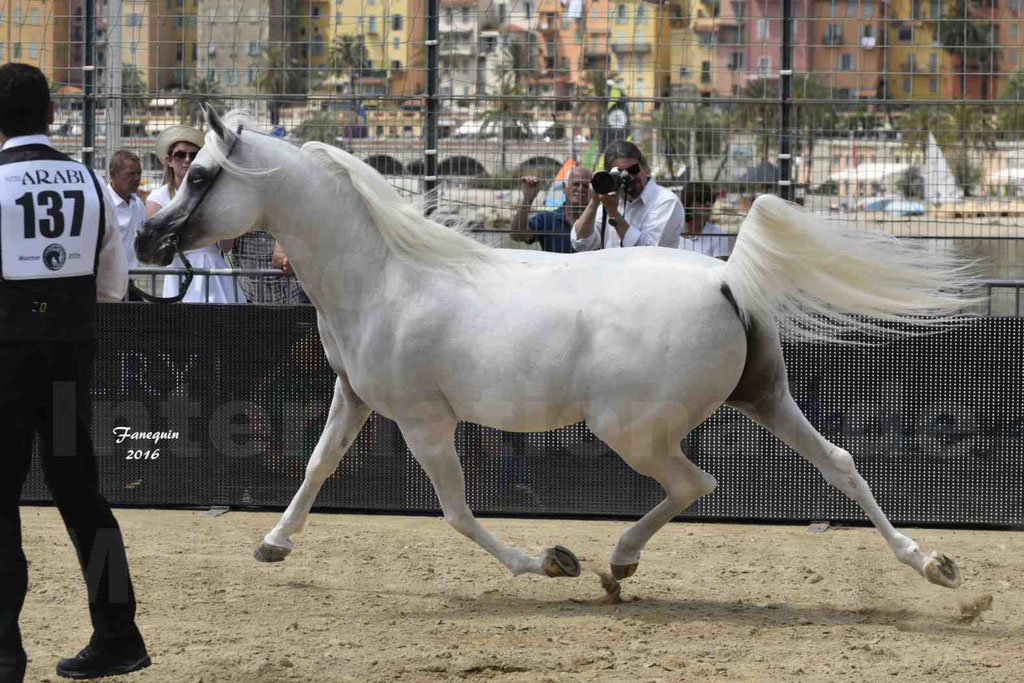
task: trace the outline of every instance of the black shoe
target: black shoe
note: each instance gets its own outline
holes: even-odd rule
[[[102,651],[88,644],[75,657],[62,659],[57,664],[56,671],[58,676],[74,679],[90,679],[125,674],[140,670],[150,666],[151,660],[144,648],[133,652],[125,653],[115,653]]]

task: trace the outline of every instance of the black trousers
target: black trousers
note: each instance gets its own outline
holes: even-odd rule
[[[19,509],[20,491],[29,471],[33,436],[40,436],[42,469],[48,486],[76,550],[88,590],[90,614],[94,632],[90,642],[94,646],[119,652],[143,647],[143,640],[135,624],[136,604],[120,529],[105,498],[99,493],[97,468],[90,432],[94,343],[7,343],[0,341],[0,530],[0,682],[17,681],[24,675],[25,653],[22,646],[18,621],[27,588],[27,564],[22,548]]]

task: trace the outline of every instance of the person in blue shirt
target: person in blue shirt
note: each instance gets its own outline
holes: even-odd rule
[[[547,252],[566,253],[573,253],[569,235],[572,226],[589,203],[591,171],[585,167],[574,166],[570,171],[563,185],[564,199],[563,206],[553,211],[542,211],[529,218],[531,204],[539,193],[541,185],[538,177],[529,175],[520,178],[521,202],[516,208],[511,227],[511,238],[515,241],[530,244],[539,241],[542,249]]]

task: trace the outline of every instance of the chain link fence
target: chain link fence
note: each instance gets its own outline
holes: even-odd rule
[[[104,171],[112,151],[127,147],[142,157],[145,191],[158,188],[164,169],[154,150],[155,136],[171,123],[202,125],[199,102],[250,110],[267,131],[297,143],[315,139],[340,146],[373,165],[404,193],[444,216],[467,218],[482,240],[504,247],[539,248],[511,240],[510,220],[521,199],[520,176],[537,175],[543,182],[532,211],[556,209],[563,200],[560,181],[571,164],[599,167],[603,148],[611,139],[630,138],[645,152],[658,183],[677,190],[689,182],[709,183],[716,197],[710,219],[728,233],[735,233],[755,194],[778,191],[822,215],[927,243],[932,250],[958,249],[979,262],[987,278],[1014,282],[1024,279],[1024,154],[1024,75],[1021,0],[328,0],[0,0],[0,58],[39,64],[52,81],[57,110],[54,143]],[[1019,300],[1019,287],[993,289],[993,311],[1012,311]]]

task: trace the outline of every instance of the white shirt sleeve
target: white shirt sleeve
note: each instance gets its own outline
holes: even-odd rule
[[[684,224],[684,216],[682,204],[676,196],[670,193],[664,193],[651,207],[642,221],[642,225],[638,226],[631,224],[623,241],[623,245],[627,247],[638,246],[660,246],[678,248],[680,234]]]
[[[97,265],[96,282],[97,302],[113,302],[122,300],[125,296],[128,286],[128,271],[125,258],[122,251],[120,236],[116,226],[113,208],[104,196],[105,206],[105,227]]]
[[[595,222],[594,229],[590,235],[583,239],[578,238],[575,227],[575,223],[570,233],[570,239],[574,251],[579,252],[595,250],[599,249],[603,246],[599,242],[600,219],[603,214],[603,210],[599,208],[595,214]]]

